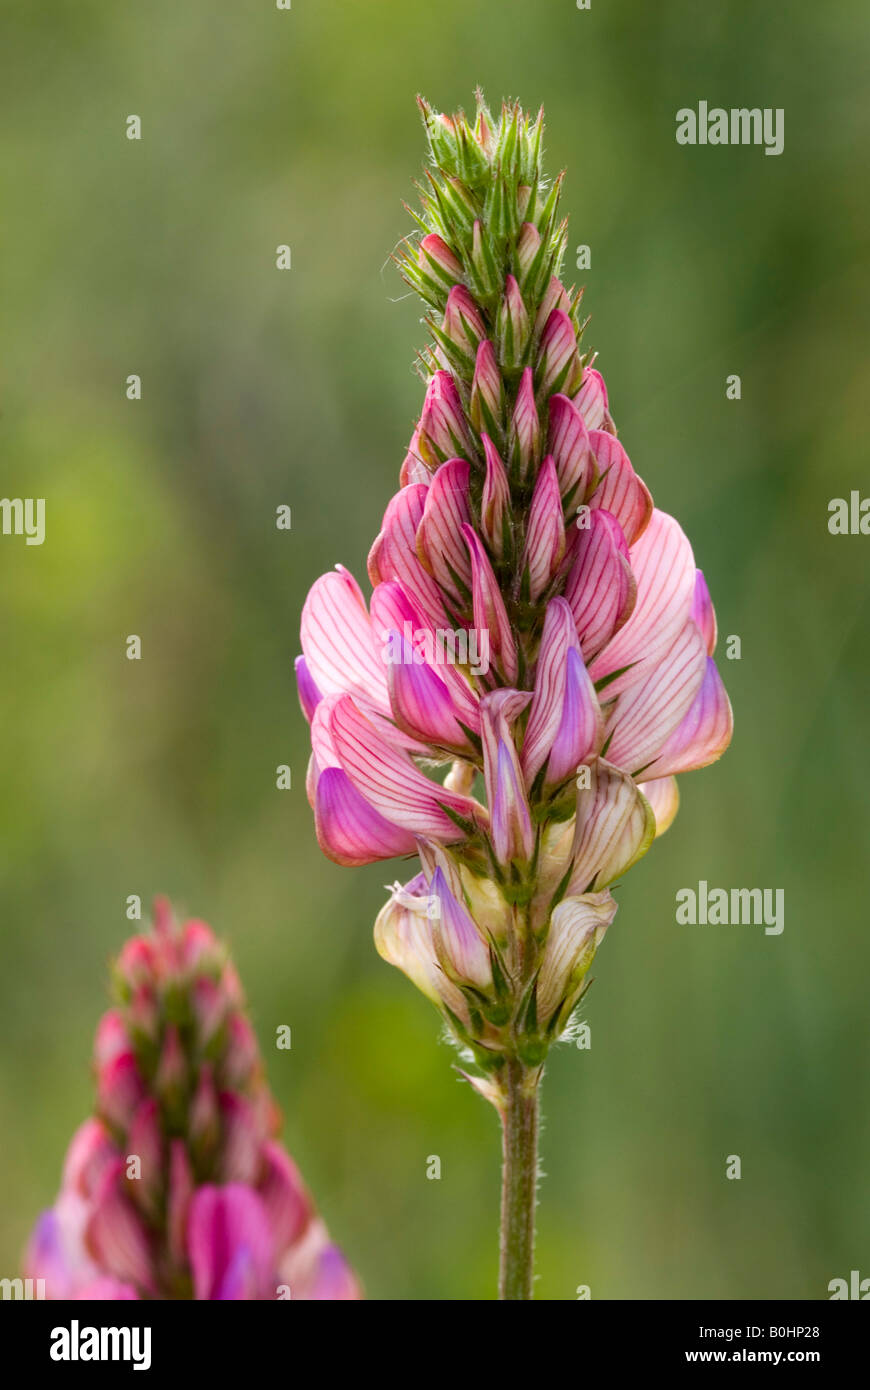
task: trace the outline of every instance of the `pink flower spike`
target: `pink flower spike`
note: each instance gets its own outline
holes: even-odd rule
[[[574,404],[566,395],[557,393],[549,399],[548,450],[554,458],[563,503],[566,508],[573,503],[583,501],[596,475],[596,465],[588,433],[581,414]]]
[[[462,531],[469,549],[472,572],[472,591],[474,623],[478,633],[485,631],[489,632],[489,648],[492,659],[507,681],[515,681],[518,671],[518,663],[516,645],[499,586],[480,538],[470,525],[463,525]]]
[[[702,571],[698,568],[695,575],[695,584],[690,613],[692,619],[700,629],[706,644],[708,655],[712,656],[715,650],[717,639],[717,628],[716,617],[705,578]]]
[[[524,739],[521,763],[527,787],[531,787],[540,769],[547,765],[545,788],[558,785],[576,770],[577,766],[597,750],[602,740],[603,722],[595,690],[583,663],[570,606],[563,598],[553,598],[547,607],[538,660],[535,688]]]
[[[486,466],[486,471],[481,504],[481,528],[485,542],[498,560],[504,557],[511,529],[510,504],[510,488],[505,467],[488,434],[484,433],[482,437]]]
[[[433,943],[442,967],[450,978],[459,985],[470,985],[482,991],[488,990],[492,984],[492,970],[489,951],[466,909],[454,896],[440,867],[436,867],[430,886],[431,897],[438,902],[432,924]]]
[[[205,1185],[198,1190],[191,1204],[188,1235],[189,1256],[193,1274],[195,1300],[213,1300],[267,1299],[276,1295],[274,1243],[265,1209],[259,1197],[244,1184],[231,1183],[223,1187]]]
[[[461,526],[470,522],[468,491],[470,468],[467,461],[458,458],[447,461],[438,468],[427,491],[423,514],[416,533],[417,554],[434,579],[453,601],[464,606],[470,594],[471,572],[468,554],[461,537]]]
[[[537,478],[530,506],[523,563],[523,571],[528,573],[530,600],[535,603],[546,590],[557,571],[565,551],[565,534],[559,485],[553,458],[548,455],[543,462]]]

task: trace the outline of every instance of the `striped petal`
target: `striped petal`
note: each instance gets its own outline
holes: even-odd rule
[[[537,477],[529,511],[523,566],[524,571],[528,571],[529,592],[532,602],[536,601],[546,589],[558,569],[565,550],[565,531],[559,485],[553,458],[549,455],[544,459]]]
[[[599,481],[590,501],[590,507],[603,507],[615,516],[619,522],[629,546],[634,545],[648,525],[653,512],[652,498],[646,486],[634,470],[623,447],[615,437],[606,431],[592,430],[589,436],[598,469]]]
[[[534,467],[540,457],[541,439],[541,428],[535,398],[532,370],[528,367],[522,372],[510,425],[508,444],[508,460],[511,476],[523,481],[534,473]]]
[[[431,897],[438,903],[432,926],[433,943],[440,963],[446,974],[458,985],[469,984],[481,990],[488,990],[492,984],[492,970],[489,950],[464,905],[454,896],[440,867],[436,867],[430,886]]]
[[[619,523],[608,510],[600,509],[586,513],[587,527],[578,528],[574,551],[575,559],[568,576],[564,595],[571,608],[584,655],[589,662],[602,650],[631,614],[636,598],[636,582],[628,561],[628,549]]]
[[[466,753],[472,751],[472,745],[458,723],[448,687],[432,667],[419,658],[412,644],[400,632],[392,631],[389,646],[400,657],[387,666],[391,705],[397,724],[412,736],[449,749]]]
[[[461,528],[471,520],[468,501],[469,465],[467,461],[457,458],[444,463],[438,468],[427,491],[422,517],[416,532],[416,547],[419,558],[436,581],[453,599],[464,607],[470,594],[471,572],[467,549],[463,542]]]
[[[583,662],[570,607],[564,598],[553,598],[547,607],[537,665],[534,691],[523,746],[521,763],[527,786],[531,786],[541,768],[547,763],[546,785],[557,785],[576,769],[577,765],[600,746],[603,724],[596,694]]]
[[[479,729],[479,701],[459,667],[459,665],[476,665],[469,650],[469,635],[464,628],[450,629],[435,629],[397,581],[389,581],[376,586],[371,599],[372,626],[385,666],[390,663],[394,643],[390,643],[390,632],[394,631],[413,644],[415,650],[429,666],[437,666],[438,673],[449,691],[457,718],[477,733]]]
[[[607,685],[607,696],[612,698],[637,680],[640,675],[657,660],[662,650],[682,628],[689,614],[695,584],[695,566],[690,544],[675,519],[656,508],[648,526],[630,551],[631,568],[637,584],[637,599],[630,617],[591,665],[590,672],[596,683],[609,676],[615,676]]]
[[[447,809],[467,822],[479,822],[484,811],[474,800],[448,791],[422,773],[409,756],[387,741],[360,711],[350,697],[340,697],[330,711],[329,728],[334,748],[341,765],[358,791],[386,820],[406,828],[410,833],[449,843],[460,837],[461,831],[447,813]]]
[[[415,847],[414,836],[402,827],[387,820],[376,811],[356,789],[345,772],[338,767],[329,767],[322,772],[317,781],[315,795],[315,824],[318,841],[323,852],[336,863],[346,866],[355,866],[412,853]]]
[[[587,429],[579,409],[565,394],[555,394],[549,400],[548,448],[555,462],[564,507],[583,500],[596,474],[596,464]]]
[[[561,309],[554,309],[548,319],[541,337],[536,372],[536,378],[539,395],[546,397],[564,390],[571,390],[580,371],[576,332],[570,315]]]
[[[373,585],[394,579],[401,581],[406,589],[430,615],[443,616],[444,606],[438,587],[420,563],[416,548],[416,531],[423,514],[428,486],[421,484],[413,484],[402,488],[392,498],[385,511],[381,530],[370,550],[367,563],[368,575]]]
[[[651,808],[630,776],[600,757],[590,767],[590,787],[578,790],[573,851],[573,866],[568,894],[582,894],[603,889],[626,871],[645,853],[655,836],[655,818]]]
[[[588,366],[584,371],[580,389],[573,395],[573,402],[581,414],[588,431],[597,430],[604,425],[607,413],[608,399],[606,387],[601,373]]]
[[[301,623],[301,637],[306,668],[309,676],[320,693],[353,692],[383,712],[389,712],[389,700],[385,672],[376,650],[369,615],[359,586],[347,570],[340,566],[335,571],[322,575],[312,586],[303,608]]]
[[[728,696],[713,657],[708,657],[702,683],[689,709],[646,771],[654,778],[701,768],[717,760],[729,745],[733,730],[733,714]]]
[[[650,671],[620,696],[608,716],[607,725],[608,734],[607,755],[609,761],[636,775],[641,771],[646,771],[663,750],[666,743],[690,709],[702,685],[708,660],[702,635],[696,625],[689,620]],[[662,766],[659,770],[663,774],[678,768]]]
[[[527,796],[511,727],[531,698],[530,693],[500,688],[485,696],[481,703],[481,724],[484,764],[484,778],[491,821],[491,838],[496,859],[504,866],[512,861],[529,861],[534,847],[534,835]]]
[[[462,529],[470,554],[472,574],[472,590],[474,623],[479,635],[486,631],[489,635],[489,653],[505,680],[515,681],[518,671],[517,653],[513,634],[499,586],[481,540],[470,525],[464,525]]]
[[[536,989],[537,1017],[544,1023],[564,1004],[570,1010],[597,948],[617,911],[617,903],[607,891],[563,899],[553,911]]]
[[[482,437],[485,457],[486,470],[481,505],[481,531],[488,546],[497,559],[501,559],[509,547],[511,526],[511,504],[509,483],[504,464],[488,435],[484,433]]]

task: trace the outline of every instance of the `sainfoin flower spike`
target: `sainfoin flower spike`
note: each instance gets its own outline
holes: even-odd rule
[[[393,888],[375,927],[376,947],[433,1001],[463,1053],[470,1082],[498,1108],[504,1127],[501,1296],[531,1297],[537,1087],[548,1048],[569,1030],[597,949],[617,910],[610,889],[672,823],[678,807],[677,775],[716,761],[730,742],[733,715],[713,657],[717,627],[706,584],[677,520],[657,508],[618,436],[605,383],[582,339],[581,292],[560,280],[568,230],[558,211],[563,177],[548,185],[541,168],[543,119],[506,104],[495,119],[479,95],[475,116],[443,116],[420,102],[430,155],[413,234],[398,257],[401,273],[425,301],[431,341],[418,358],[425,398],[368,563],[371,600],[343,567],[316,580],[303,607],[299,694],[313,736],[308,788],[321,849],[339,864],[354,865],[418,853],[421,871]]]
[[[44,1282],[46,1298],[58,1300],[356,1300],[361,1288],[340,1250],[332,1242],[295,1165],[278,1138],[280,1118],[269,1089],[235,968],[209,927],[196,920],[177,924],[166,900],[155,904],[153,931],[128,939],[114,967],[116,1004],[99,1022],[94,1047],[96,1112],[78,1128],[68,1148],[58,1200],[38,1220],[25,1256],[25,1275]]]

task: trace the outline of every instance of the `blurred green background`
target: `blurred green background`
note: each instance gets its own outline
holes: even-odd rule
[[[263,0],[223,7],[201,0],[6,2],[2,19],[0,288],[5,342],[0,429],[1,495],[46,497],[46,544],[0,537],[0,1273],[13,1275],[31,1220],[54,1197],[67,1138],[90,1107],[89,1047],[105,998],[106,964],[126,935],[125,897],[163,892],[229,938],[249,995],[291,1148],[373,1298],[491,1298],[495,1285],[498,1153],[496,1117],[456,1077],[430,1005],[374,954],[371,923],[400,864],[342,871],[319,855],[304,790],[308,738],[291,680],[301,604],[315,575],[341,560],[360,577],[422,397],[410,363],[424,332],[387,255],[411,224],[402,208],[424,156],[414,97],[421,90],[441,109],[472,102],[473,86],[547,107],[549,170],[566,167],[572,244],[592,247],[586,301],[622,440],[660,505],[679,516],[711,585],[723,635],[741,635],[742,660],[721,663],[736,711],[736,740],[721,765],[686,778],[676,826],[626,879],[586,1007],[592,1050],[558,1049],[546,1077],[537,1296],[571,1300],[582,1283],[598,1298],[825,1298],[831,1278],[870,1270],[868,1062],[867,538],[829,536],[827,501],[870,486],[867,453],[868,14],[855,3],[603,3],[581,13],[572,0],[443,0],[437,5],[296,0],[288,13]],[[678,147],[674,112],[698,103],[785,108],[785,150]],[[673,895],[704,878],[712,885],[784,888],[786,928],[676,926]],[[292,1026],[292,1052],[274,1050],[277,1024]],[[142,375],[143,400],[125,400],[127,374]],[[292,271],[275,270],[277,244],[292,246]],[[292,532],[275,530],[277,505],[292,506]],[[293,791],[275,789],[279,763],[292,765]],[[124,659],[129,633],[142,637],[142,662]],[[742,400],[725,400],[727,374],[742,376]],[[129,113],[142,117],[142,141],[124,138]],[[742,1156],[742,1180],[725,1180],[729,1154]],[[442,1158],[442,1180],[425,1179],[430,1154]]]

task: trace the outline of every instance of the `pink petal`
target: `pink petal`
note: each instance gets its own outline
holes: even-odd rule
[[[653,503],[649,491],[633,469],[623,447],[613,435],[599,430],[592,430],[589,435],[600,479],[590,501],[590,507],[603,507],[615,516],[619,522],[629,546],[633,546],[648,526],[653,510]]]
[[[489,951],[465,907],[452,894],[441,868],[437,866],[430,885],[431,896],[438,901],[439,910],[433,921],[432,932],[436,952],[446,973],[458,983],[471,985],[486,991],[492,984],[492,970]]]
[[[636,599],[636,584],[627,559],[627,548],[620,525],[608,511],[601,509],[587,513],[588,527],[578,528],[574,551],[575,559],[567,580],[564,595],[571,608],[584,655],[590,663],[628,618]]]
[[[608,761],[636,775],[647,769],[663,750],[665,744],[692,705],[704,679],[708,659],[703,639],[696,625],[688,619],[683,628],[649,672],[620,696],[608,717],[607,726],[610,739],[606,746]],[[660,772],[676,771],[671,767],[660,767]]]
[[[489,436],[485,432],[482,436],[486,466],[486,471],[481,504],[481,531],[488,546],[497,559],[502,559],[507,546],[511,528],[510,500],[510,488],[505,467]]]
[[[663,835],[673,822],[679,807],[679,791],[676,778],[672,776],[664,777],[638,783],[639,789],[646,798],[652,808],[656,823],[656,837]]]
[[[392,632],[393,647],[401,653],[401,660],[391,662],[387,667],[392,710],[398,725],[412,735],[435,745],[466,752],[472,751],[472,746],[458,722],[448,687],[432,667],[423,662],[415,661],[413,647],[397,632]]]
[[[265,1299],[276,1296],[276,1254],[265,1208],[259,1197],[245,1184],[233,1183],[222,1187],[206,1185],[198,1189],[191,1204],[188,1232],[188,1244],[194,1284],[194,1298],[201,1301],[213,1300]]]
[[[531,699],[529,693],[506,689],[499,689],[485,696],[481,703],[481,725],[484,760],[484,775],[488,804],[492,821],[491,838],[496,858],[500,864],[506,865],[512,860],[530,860],[534,847],[534,833],[518,755],[510,727]]]
[[[596,466],[587,429],[580,412],[574,403],[564,394],[554,394],[549,401],[548,449],[555,462],[561,495],[565,506],[582,501],[595,476]]]
[[[351,691],[362,695],[366,701],[388,713],[389,702],[385,672],[376,652],[370,619],[359,587],[347,570],[340,569],[320,577],[311,588],[303,608],[301,623],[301,636],[306,667],[311,679],[322,694]]]
[[[529,573],[530,597],[533,603],[540,597],[557,571],[565,549],[565,533],[559,484],[553,459],[549,454],[544,460],[537,477],[529,511],[523,566]]]
[[[310,724],[318,703],[322,697],[322,693],[311,675],[304,657],[299,655],[295,662],[295,670],[300,704],[304,714]]]
[[[549,316],[541,336],[536,375],[539,394],[546,397],[564,390],[571,390],[579,366],[576,333],[573,323],[568,313],[561,309],[554,309]]]
[[[692,619],[701,631],[706,643],[708,654],[712,656],[716,646],[717,636],[717,627],[715,613],[706,582],[702,571],[698,569],[695,574],[695,584],[690,614]]]
[[[517,654],[513,634],[499,586],[482,542],[470,525],[465,525],[462,529],[470,553],[472,572],[472,589],[474,622],[479,634],[485,630],[489,633],[489,646],[491,655],[506,681],[515,680],[518,672]]]
[[[397,580],[377,585],[372,595],[371,608],[373,629],[377,640],[381,645],[381,658],[387,667],[390,663],[391,647],[389,637],[391,631],[400,633],[404,640],[410,641],[416,650],[421,652],[428,664],[436,664],[439,675],[449,690],[456,717],[476,732],[479,728],[478,698],[455,662],[462,654],[461,629],[436,629],[421,610],[409,597]]]
[[[530,788],[541,768],[548,762],[547,783],[556,785],[599,745],[603,726],[595,690],[583,664],[570,607],[564,598],[553,598],[547,606],[537,665],[534,691],[523,746],[521,763],[526,783]]]
[[[588,431],[600,429],[604,423],[608,404],[607,390],[601,373],[588,366],[584,371],[582,385],[572,399],[582,416]]]
[[[655,836],[655,817],[630,776],[600,758],[590,765],[590,787],[578,789],[573,854],[573,866],[568,894],[582,894],[603,889],[621,875],[645,853]]]
[[[522,373],[510,425],[508,445],[508,457],[511,475],[521,482],[532,474],[533,468],[540,456],[541,430],[535,398],[532,369],[528,366]]]
[[[733,716],[729,699],[713,658],[708,656],[703,681],[690,707],[645,773],[655,778],[697,769],[709,765],[720,757],[730,742],[733,730]]]
[[[155,1288],[153,1274],[152,1251],[146,1230],[132,1203],[123,1193],[121,1185],[124,1180],[125,1162],[120,1158],[114,1167],[107,1170],[95,1199],[93,1209],[87,1226],[86,1243],[97,1261],[108,1274],[121,1281],[153,1293]]]
[[[468,491],[470,467],[467,461],[458,458],[449,460],[438,468],[427,491],[423,514],[416,532],[416,544],[419,557],[441,588],[447,591],[454,600],[464,606],[471,589],[471,572],[467,550],[462,540],[461,527],[470,522]]]
[[[664,648],[682,628],[689,614],[695,582],[694,560],[689,542],[674,518],[656,509],[645,532],[630,550],[631,567],[637,584],[637,600],[629,619],[591,665],[590,672],[596,683],[616,672],[631,668],[608,684],[606,690],[607,697],[612,698],[636,681],[646,668],[654,663]]]
[[[370,552],[368,562],[368,572],[373,586],[383,581],[398,580],[406,591],[436,626],[446,621],[446,612],[443,599],[438,586],[420,562],[416,547],[416,532],[423,515],[428,488],[422,485],[413,485],[402,488],[391,500],[385,512],[381,531]]]
[[[257,1189],[265,1210],[273,1237],[274,1249],[280,1252],[300,1237],[310,1218],[312,1211],[311,1201],[294,1162],[280,1143],[270,1140],[263,1145],[262,1155],[264,1168]]]
[[[414,835],[423,835],[449,844],[462,834],[443,808],[449,808],[455,814],[468,820],[477,820],[482,810],[472,799],[450,792],[425,776],[408,756],[386,742],[349,697],[342,697],[331,709],[330,730],[337,755],[343,768],[358,791],[380,815]]]

